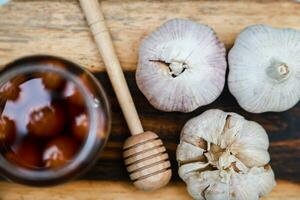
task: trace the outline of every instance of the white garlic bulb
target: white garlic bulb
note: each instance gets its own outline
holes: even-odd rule
[[[276,184],[273,172],[269,164],[270,158],[268,151],[269,141],[266,133],[262,126],[255,122],[246,120],[240,115],[233,113],[227,113],[220,110],[209,110],[187,122],[182,131],[179,146],[178,144],[176,155],[179,166],[179,176],[186,182],[188,191],[194,199],[203,200],[256,200],[270,192]]]
[[[269,111],[273,111],[277,112],[284,111],[294,106],[300,100],[300,31],[289,29],[282,29],[274,28],[264,25],[253,25],[242,31],[237,38],[233,47],[230,51],[228,60],[230,69],[228,83],[230,91],[234,95],[241,107],[250,112],[256,113],[260,113]]]
[[[220,94],[224,88],[226,66],[225,51],[224,44],[220,42],[212,28],[205,25],[195,23],[189,20],[178,19],[168,21],[147,37],[142,43],[140,47],[138,66],[136,73],[136,79],[139,88],[153,106],[158,109],[164,111],[174,111],[189,112],[194,110],[200,106],[206,105],[214,101]]]

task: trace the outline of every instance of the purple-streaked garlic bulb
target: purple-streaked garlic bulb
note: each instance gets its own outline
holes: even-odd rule
[[[228,60],[230,69],[228,81],[229,88],[231,92],[235,97],[241,107],[250,112],[255,113],[259,113],[271,111],[278,112],[284,111],[294,106],[300,100],[300,31],[289,29],[284,29],[274,28],[264,25],[253,25],[243,30],[237,38],[233,47],[230,51]]]
[[[226,65],[226,60],[225,56],[226,52],[224,45],[217,37],[213,29],[207,26],[183,19],[175,19],[166,22],[160,27],[144,39],[140,47],[138,65],[136,73],[136,79],[139,88],[153,106],[158,109],[164,111],[171,111],[190,112],[201,106],[207,105],[212,102],[219,96],[223,89],[225,80]]]

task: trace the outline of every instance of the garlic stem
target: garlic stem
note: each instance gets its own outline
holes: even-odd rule
[[[172,61],[169,66],[170,70],[170,74],[174,77],[176,77],[182,73],[187,67],[187,64],[183,63],[184,62]]]
[[[286,79],[289,75],[290,71],[288,66],[287,65],[287,64],[280,62],[276,62],[267,68],[267,72],[268,76],[277,81],[282,81]]]
[[[169,74],[174,78],[176,77],[185,71],[186,68],[188,68],[188,65],[186,63],[177,61],[172,61],[171,63],[165,62],[167,61],[155,60],[149,60],[149,61],[157,63],[160,67],[165,68],[167,67],[169,70]]]

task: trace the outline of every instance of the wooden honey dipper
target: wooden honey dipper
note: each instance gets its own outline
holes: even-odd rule
[[[127,84],[119,61],[116,55],[110,35],[105,23],[103,14],[97,0],[79,0],[83,11],[104,62],[111,82],[122,110],[132,136],[126,140],[123,149],[123,155],[127,169],[130,174],[130,177],[136,187],[145,191],[151,191],[165,186],[170,180],[172,173],[170,168],[171,166],[166,150],[162,142],[154,132],[144,132],[134,104]]]

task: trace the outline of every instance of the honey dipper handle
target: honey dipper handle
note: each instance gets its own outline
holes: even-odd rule
[[[127,84],[119,61],[115,52],[110,34],[106,26],[103,14],[99,4],[97,0],[79,0],[87,21],[95,40],[105,65],[106,69],[115,92],[120,105],[128,126],[132,135],[140,134],[144,132],[133,101]]]

